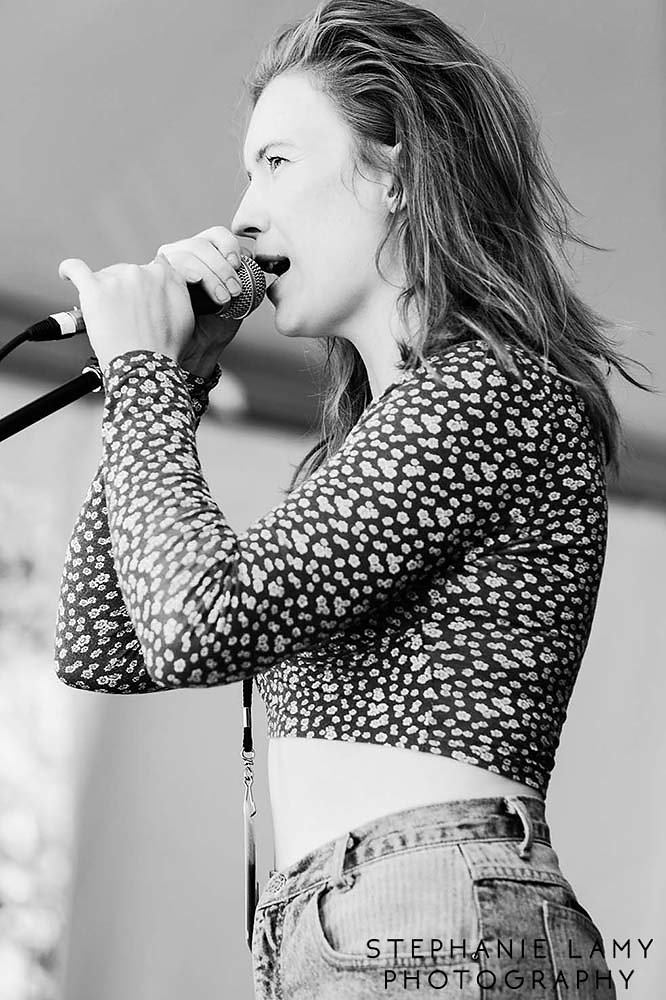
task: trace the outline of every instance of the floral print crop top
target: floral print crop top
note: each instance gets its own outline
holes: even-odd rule
[[[606,549],[607,495],[602,450],[582,400],[556,372],[521,346],[508,348],[517,372],[505,371],[486,344],[469,341],[428,359],[430,365],[410,370],[367,406],[340,449],[283,500],[241,534],[231,529],[202,476],[194,434],[220,372],[208,381],[185,372],[171,357],[142,349],[113,358],[104,375],[103,458],[75,525],[65,559],[55,638],[56,671],[64,683],[83,689],[125,694],[234,683],[252,674],[265,704],[269,737],[294,736],[370,742],[442,755],[477,765],[546,792],[567,708],[591,629]]]

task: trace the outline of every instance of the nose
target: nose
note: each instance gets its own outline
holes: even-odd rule
[[[261,232],[265,232],[268,227],[268,220],[265,208],[260,205],[255,188],[251,182],[238,206],[230,226],[232,232],[237,236],[256,238]]]

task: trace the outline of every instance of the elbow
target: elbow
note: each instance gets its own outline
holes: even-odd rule
[[[86,633],[81,633],[69,626],[63,617],[59,617],[56,627],[53,645],[53,661],[54,671],[58,679],[67,686],[85,690],[95,690],[99,688],[96,672],[93,668],[94,658],[94,645],[90,636]]]
[[[77,629],[75,619],[68,618],[65,609],[65,602],[62,596],[55,627],[53,642],[53,663],[56,676],[63,683],[71,687],[85,688],[86,663],[90,654],[90,640],[88,636]]]
[[[83,690],[97,690],[98,686],[91,671],[86,669],[85,664],[79,659],[67,657],[60,651],[56,649],[54,661],[54,672],[59,681],[71,688]]]
[[[63,683],[71,687],[77,685],[73,673],[62,660],[56,658],[54,662],[54,671],[57,678]]]
[[[81,686],[80,682],[81,670],[83,665],[79,657],[72,655],[72,646],[64,642],[60,641],[57,635],[53,650],[53,661],[54,671],[58,679],[63,683],[71,687]]]

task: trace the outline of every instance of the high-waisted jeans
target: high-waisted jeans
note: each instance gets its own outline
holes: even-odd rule
[[[503,1000],[508,997],[535,1000],[615,1000],[616,995],[600,932],[561,871],[558,857],[551,844],[542,801],[532,796],[478,798],[437,803],[392,813],[345,832],[281,871],[272,871],[262,888],[256,909],[252,938],[255,1000],[370,1000],[375,997],[398,997],[409,991],[422,998],[454,997],[458,1000]]]

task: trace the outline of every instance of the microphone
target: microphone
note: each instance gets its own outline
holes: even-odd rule
[[[265,296],[266,284],[264,272],[253,258],[243,254],[237,276],[243,289],[226,303],[222,304],[210,298],[200,283],[187,284],[187,288],[195,316],[215,314],[223,318],[243,319],[259,306]],[[40,342],[65,339],[87,331],[80,307],[74,307],[69,310],[53,314],[29,327],[22,336],[24,340]]]

